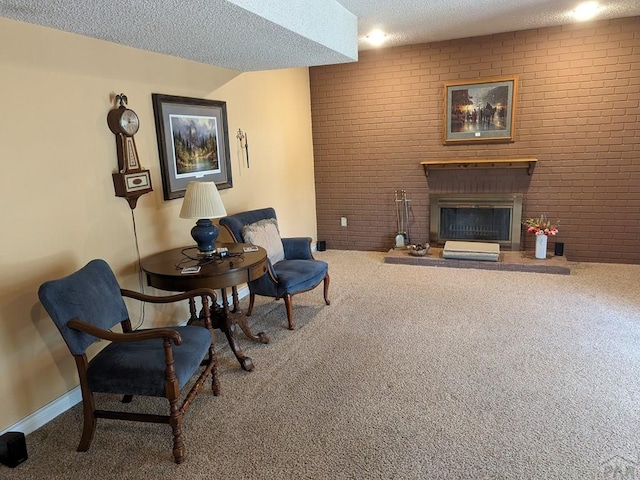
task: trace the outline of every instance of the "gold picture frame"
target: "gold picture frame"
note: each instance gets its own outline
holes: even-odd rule
[[[514,141],[518,78],[514,76],[473,80],[466,80],[444,83],[444,117],[443,140],[444,145],[468,143],[508,143]]]

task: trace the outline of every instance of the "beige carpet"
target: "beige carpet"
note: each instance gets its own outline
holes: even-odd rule
[[[316,255],[330,263],[332,306],[324,306],[321,288],[295,297],[296,331],[288,331],[283,303],[259,298],[253,315],[254,331],[264,330],[272,337],[269,345],[253,344],[242,336],[242,344],[257,366],[253,373],[242,372],[227,346],[219,349],[222,395],[215,399],[207,389],[197,398],[187,417],[184,428],[188,452],[185,464],[173,465],[169,426],[99,420],[95,439],[88,453],[75,452],[81,429],[81,410],[79,405],[27,437],[30,459],[15,469],[0,467],[0,477],[19,479],[120,479],[124,478],[261,479],[568,479],[605,478],[615,470],[640,466],[640,265],[577,264],[570,275],[455,269],[384,264],[383,253],[328,251]],[[165,402],[157,402],[159,412],[164,410]],[[102,397],[98,404],[115,400]]]

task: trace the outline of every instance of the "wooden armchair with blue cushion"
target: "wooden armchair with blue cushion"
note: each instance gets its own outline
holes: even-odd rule
[[[247,315],[251,315],[256,295],[271,297],[284,300],[287,316],[289,329],[294,330],[292,302],[293,295],[310,290],[324,282],[324,298],[326,305],[330,304],[328,297],[329,281],[328,266],[326,262],[314,259],[311,250],[311,237],[302,237],[280,238],[276,215],[274,208],[264,208],[227,216],[220,219],[219,223],[227,229],[235,242],[250,243],[261,246],[267,250],[269,269],[266,274],[255,280],[249,282],[250,300]]]
[[[86,266],[66,277],[46,282],[40,286],[38,294],[42,304],[56,325],[76,361],[83,401],[84,425],[78,451],[87,451],[93,439],[97,418],[126,420],[169,424],[172,428],[174,461],[180,463],[185,459],[186,450],[182,436],[182,425],[185,412],[210,374],[214,395],[219,391],[209,306],[217,302],[214,290],[204,288],[170,296],[151,296],[120,288],[113,272],[104,260],[92,260]],[[123,297],[154,303],[167,303],[190,299],[202,299],[204,326],[184,326],[133,330]],[[135,395],[165,397],[169,400],[169,415],[163,415],[96,409],[93,392],[123,395],[122,403],[130,403]],[[88,346],[101,339],[110,342],[89,361],[86,353]],[[180,392],[200,369],[202,370],[180,405]],[[110,331],[117,323],[121,324],[122,333]]]

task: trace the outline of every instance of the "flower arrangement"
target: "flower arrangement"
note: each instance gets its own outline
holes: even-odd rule
[[[526,219],[523,223],[527,230],[527,233],[531,234],[540,235],[554,235],[558,234],[559,230],[558,229],[559,221],[553,222],[549,221],[543,213],[539,218],[532,218]]]

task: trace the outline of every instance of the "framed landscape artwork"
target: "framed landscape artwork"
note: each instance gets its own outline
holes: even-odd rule
[[[501,77],[482,80],[469,80],[445,83],[444,94],[444,144],[486,142],[514,142],[517,89],[517,77]]]
[[[158,94],[152,94],[164,195],[165,200],[183,197],[188,183],[192,181],[214,181],[219,189],[231,188],[232,184],[226,102]]]

